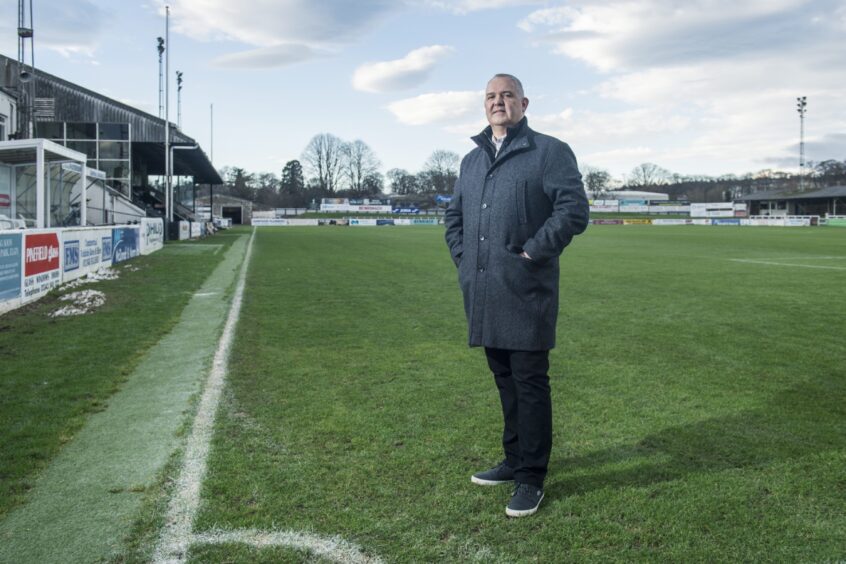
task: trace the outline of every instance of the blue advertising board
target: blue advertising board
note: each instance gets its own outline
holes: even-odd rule
[[[5,234],[0,236],[0,302],[6,301],[20,297],[21,291],[22,267],[22,234]]]
[[[112,263],[116,264],[138,256],[140,252],[139,235],[139,229],[132,227],[122,227],[113,229],[112,244]]]
[[[112,236],[102,237],[102,253],[101,257],[102,261],[112,260]]]
[[[78,269],[80,265],[80,240],[70,240],[64,242],[64,271],[67,272]]]

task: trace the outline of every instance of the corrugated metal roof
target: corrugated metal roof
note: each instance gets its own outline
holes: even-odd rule
[[[801,192],[791,191],[782,191],[774,190],[754,193],[738,199],[745,201],[793,200],[841,198],[846,196],[846,186],[831,186],[817,190]]]
[[[41,115],[36,114],[36,130],[38,121],[90,123],[130,123],[132,128],[132,140],[140,142],[164,142],[165,120],[40,70],[36,68],[35,75],[37,109]],[[0,55],[0,65],[4,69],[0,76],[0,87],[16,91],[18,84],[19,66],[16,60]],[[196,144],[195,140],[182,132],[171,122],[171,139],[174,144]],[[52,108],[52,115],[45,111]]]

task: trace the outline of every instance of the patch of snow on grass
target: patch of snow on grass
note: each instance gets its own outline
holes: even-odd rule
[[[103,268],[76,279],[62,286],[63,290],[73,289],[83,285],[95,282],[109,280],[114,280],[119,278],[119,273],[111,268]]]
[[[67,305],[49,314],[52,317],[62,317],[87,314],[88,312],[101,306],[105,303],[105,293],[95,290],[81,290],[83,291],[73,292],[59,297],[59,300],[73,302],[69,305]]]

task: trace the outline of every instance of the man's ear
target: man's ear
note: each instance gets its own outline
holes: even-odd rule
[[[522,100],[522,108],[523,112],[525,112],[529,104],[529,99],[524,97]]]

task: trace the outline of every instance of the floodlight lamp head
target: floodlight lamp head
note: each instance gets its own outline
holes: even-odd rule
[[[20,72],[19,77],[21,83],[27,83],[31,81],[33,77],[32,73],[28,71],[25,70]]]

